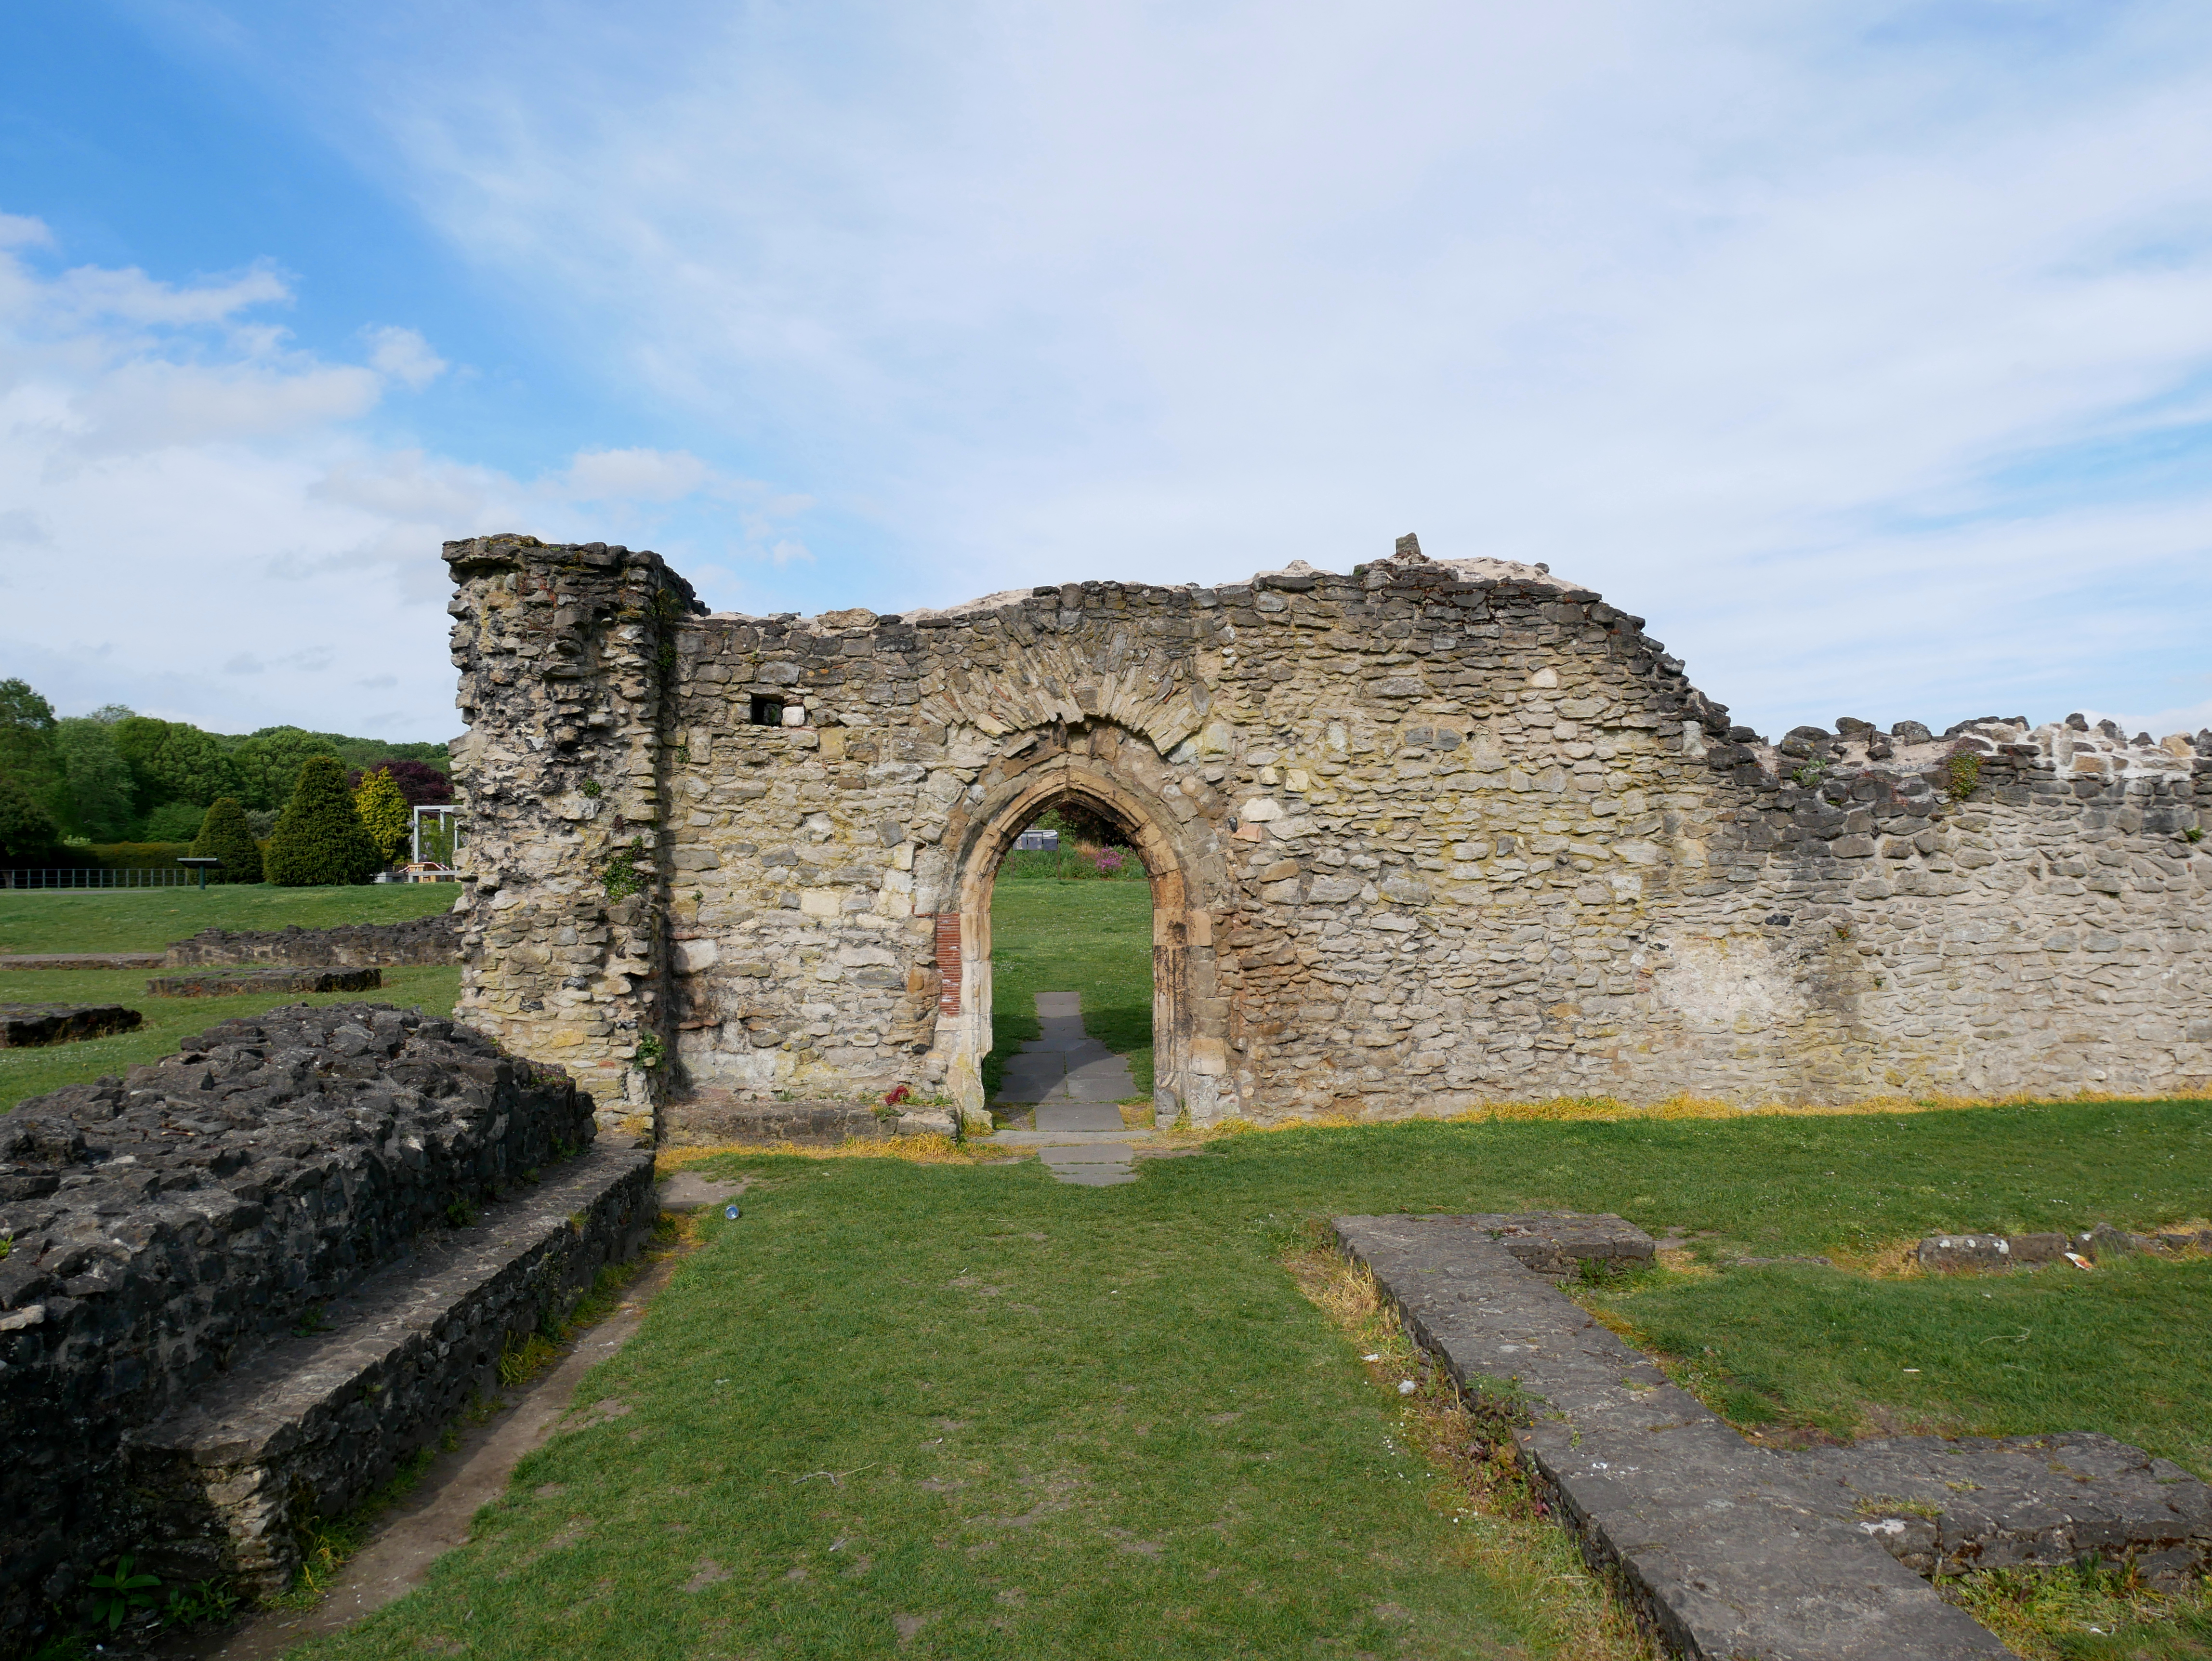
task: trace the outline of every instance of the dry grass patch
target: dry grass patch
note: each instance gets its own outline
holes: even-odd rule
[[[965,1141],[940,1134],[876,1138],[850,1137],[833,1147],[804,1146],[791,1142],[725,1144],[708,1147],[664,1148],[655,1153],[656,1175],[663,1177],[687,1166],[732,1156],[754,1158],[780,1155],[820,1160],[860,1159],[891,1159],[921,1165],[979,1165],[1034,1157],[1034,1150]]]

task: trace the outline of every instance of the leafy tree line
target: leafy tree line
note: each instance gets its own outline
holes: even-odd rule
[[[443,744],[397,744],[279,725],[244,735],[219,734],[111,705],[82,716],[57,718],[48,701],[21,678],[0,679],[0,851],[15,857],[70,837],[95,841],[185,841],[199,835],[210,806],[222,799],[234,800],[255,837],[268,837],[310,757],[328,757],[339,767],[338,787],[351,793],[381,770],[409,806],[450,801],[448,747]]]

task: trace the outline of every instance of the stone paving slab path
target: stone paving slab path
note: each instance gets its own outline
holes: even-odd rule
[[[1534,1421],[1513,1433],[1522,1455],[1594,1563],[1615,1565],[1639,1615],[1674,1653],[1699,1661],[2002,1661],[2013,1652],[1850,1521],[1824,1512],[1779,1454],[1757,1448],[1481,1229],[1451,1220],[1398,1216],[1337,1218],[1338,1238],[1404,1313],[1416,1341],[1442,1358],[1461,1384],[1522,1395]]]
[[[1017,1106],[1034,1102],[1033,1130],[1001,1133],[990,1139],[1037,1147],[1041,1161],[1059,1181],[1079,1186],[1109,1186],[1134,1181],[1133,1151],[1116,1102],[1136,1094],[1128,1062],[1085,1032],[1078,992],[1042,992],[1034,996],[1042,1032],[1007,1059],[994,1106]]]
[[[1083,1186],[1108,1186],[1136,1181],[1133,1166],[1133,1149],[1128,1143],[1100,1142],[1085,1144],[1051,1144],[1039,1147],[1039,1159],[1060,1182]]]
[[[994,1105],[1039,1104],[1039,1129],[1120,1129],[1121,1123],[1111,1104],[1137,1093],[1127,1061],[1085,1033],[1079,992],[1042,992],[1034,995],[1042,1031],[1039,1038],[1024,1043],[1005,1062],[1000,1091]],[[1042,1117],[1048,1106],[1060,1107],[1076,1103],[1104,1109],[1112,1120],[1094,1114],[1082,1123],[1046,1124]]]

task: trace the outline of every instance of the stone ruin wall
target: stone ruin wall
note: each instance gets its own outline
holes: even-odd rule
[[[1638,619],[1537,567],[1425,560],[1415,546],[1343,575],[1293,567],[1218,588],[1089,583],[1006,593],[943,613],[709,616],[655,555],[503,536],[447,545],[464,716],[455,779],[471,818],[464,1013],[519,1052],[567,1064],[599,1098],[638,1114],[690,1089],[852,1100],[905,1084],[981,1107],[975,1068],[988,1046],[989,874],[1024,822],[1073,794],[1126,822],[1153,879],[1158,1106],[1197,1120],[1346,1109],[1383,1117],[1559,1094],[1804,1102],[1928,1093],[2170,1093],[2204,1088],[2212,1056],[2212,849],[2188,839],[2212,814],[2212,733],[2157,744],[2080,725],[1803,729],[1770,746],[1695,690]],[[788,725],[753,725],[753,699],[782,700]]]
[[[162,1061],[22,1102],[0,1123],[0,1653],[11,1653],[46,1603],[75,1606],[88,1567],[118,1550],[134,1552],[173,1584],[245,1570],[209,1517],[217,1506],[272,1518],[287,1572],[298,1550],[281,1525],[295,1497],[177,1457],[159,1428],[382,1270],[422,1258],[454,1215],[530,1187],[592,1145],[593,1106],[561,1072],[504,1056],[466,1028],[380,1005],[294,1006],[216,1025]],[[413,1363],[338,1410],[340,1434],[313,1499],[333,1516],[436,1433],[484,1370],[446,1328],[434,1363]],[[611,1247],[609,1217],[576,1225],[579,1246]],[[283,1451],[305,1457],[332,1425],[303,1425]],[[471,1335],[495,1363],[506,1333],[496,1323]],[[641,1163],[625,1197],[635,1208],[650,1190]],[[319,1376],[327,1390],[346,1377],[340,1363]],[[520,1331],[538,1323],[535,1305],[516,1315]]]

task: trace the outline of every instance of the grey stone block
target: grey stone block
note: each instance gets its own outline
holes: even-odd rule
[[[1810,1506],[1782,1455],[1756,1448],[1506,1250],[1506,1238],[1455,1220],[1360,1217],[1336,1219],[1338,1238],[1400,1308],[1417,1340],[1441,1358],[1461,1385],[1522,1402],[1528,1422],[1512,1433],[1526,1464],[1595,1567],[1615,1569],[1642,1621],[1676,1653],[1705,1661],[1750,1656],[1767,1661],[1998,1661],[2010,1652],[1850,1522]],[[1552,1251],[1565,1259],[1565,1239],[1555,1236]]]
[[[787,1142],[801,1146],[836,1146],[851,1138],[877,1138],[892,1135],[891,1126],[872,1108],[848,1102],[738,1102],[727,1097],[705,1094],[669,1104],[661,1110],[661,1139],[671,1147],[706,1147],[723,1144],[767,1145]]]
[[[2065,1565],[2094,1552],[2112,1561],[2133,1558],[2145,1574],[2161,1576],[2161,1590],[2174,1590],[2212,1570],[2212,1488],[2172,1463],[2100,1433],[2070,1433],[2047,1436],[1949,1439],[1925,1437],[1873,1440],[1789,1456],[1814,1503],[1854,1525],[1921,1575],[1956,1574],[1996,1567]]]
[[[1039,1131],[1102,1131],[1120,1132],[1125,1129],[1118,1108],[1108,1104],[1071,1103],[1041,1104],[1036,1111],[1036,1129]]]

